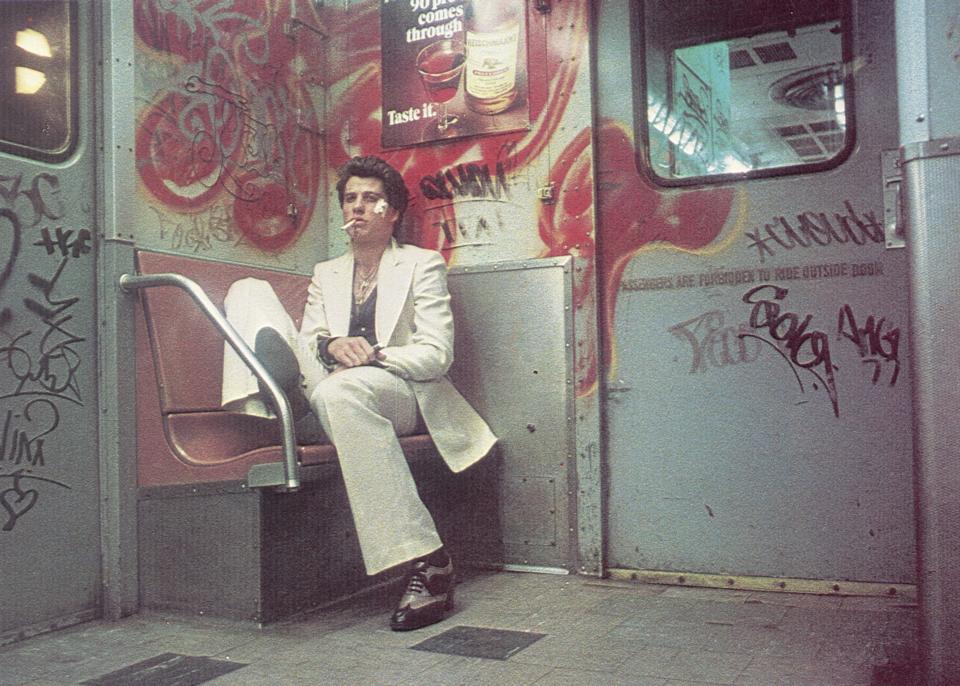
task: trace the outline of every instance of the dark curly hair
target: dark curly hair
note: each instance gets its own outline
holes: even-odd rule
[[[409,191],[400,173],[392,166],[384,160],[376,156],[371,155],[360,157],[352,157],[338,172],[338,181],[336,186],[340,205],[342,208],[346,183],[351,177],[372,178],[378,178],[383,182],[385,195],[389,205],[398,211],[398,217],[394,224],[394,237],[400,240],[400,228],[409,200]]]

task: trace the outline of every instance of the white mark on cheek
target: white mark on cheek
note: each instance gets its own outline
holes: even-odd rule
[[[381,198],[377,202],[374,206],[373,211],[376,214],[380,216],[384,216],[387,208],[387,203],[385,199]]]

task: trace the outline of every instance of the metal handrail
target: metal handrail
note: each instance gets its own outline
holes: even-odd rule
[[[124,274],[119,277],[119,285],[121,289],[128,292],[145,288],[168,286],[179,288],[186,291],[267,390],[272,398],[274,406],[278,408],[282,431],[282,444],[285,461],[285,484],[288,489],[298,489],[300,485],[299,463],[297,458],[294,426],[289,402],[285,394],[257,358],[249,346],[242,338],[196,282],[182,275],[173,273],[160,273],[149,275],[136,275]]]

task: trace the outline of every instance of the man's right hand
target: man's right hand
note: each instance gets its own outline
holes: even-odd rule
[[[337,360],[340,365],[348,368],[370,364],[384,356],[378,351],[363,337],[356,337],[338,337],[329,342],[327,346],[327,354]]]

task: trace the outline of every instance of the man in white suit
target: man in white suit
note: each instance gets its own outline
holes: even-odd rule
[[[412,560],[408,585],[389,623],[394,631],[415,629],[440,621],[453,602],[453,564],[444,549],[431,516],[421,500],[396,436],[416,432],[420,416],[447,465],[457,473],[486,455],[497,439],[445,376],[453,360],[453,323],[444,260],[438,252],[398,243],[394,235],[408,203],[408,192],[400,174],[383,160],[372,156],[352,159],[340,172],[337,189],[351,248],[345,255],[315,265],[299,333],[266,282],[245,279],[234,284],[225,301],[227,316],[247,340],[254,341],[257,353],[287,392],[295,412],[307,400],[328,438],[336,447],[367,573],[371,575]],[[257,393],[256,382],[231,353],[224,357],[224,406],[245,402]]]

